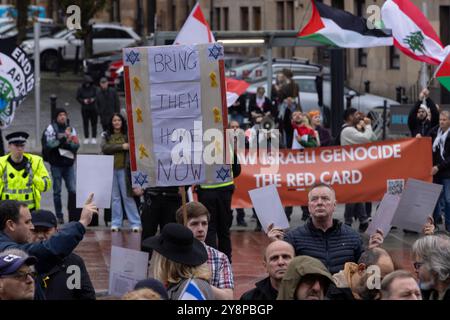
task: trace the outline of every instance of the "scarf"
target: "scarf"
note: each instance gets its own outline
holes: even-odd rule
[[[439,128],[438,131],[435,141],[433,143],[433,152],[437,152],[436,151],[439,146],[440,150],[440,154],[442,159],[444,159],[444,154],[445,142],[447,138],[448,134],[450,130],[448,128],[445,133],[443,132],[441,128]]]
[[[264,96],[260,98],[260,97],[257,96],[256,99],[256,105],[263,111],[264,104],[265,100],[265,97]]]

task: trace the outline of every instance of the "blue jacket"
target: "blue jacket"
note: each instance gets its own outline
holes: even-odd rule
[[[38,260],[35,268],[40,275],[50,271],[54,267],[62,262],[64,258],[68,256],[77,246],[81,241],[86,230],[82,224],[78,222],[72,222],[47,240],[33,243],[19,244],[15,242],[7,235],[4,232],[0,231],[0,252],[9,249],[19,249],[25,251],[31,256],[35,256]],[[44,298],[39,294],[43,291],[38,280],[36,282],[36,292],[37,298]]]
[[[333,219],[333,226],[325,232],[319,229],[315,228],[310,218],[305,224],[294,229],[286,233],[284,240],[292,244],[295,250],[296,256],[301,255],[307,255],[319,259],[327,268],[332,274],[336,273],[343,269],[345,262],[357,262],[363,250],[362,240],[359,234],[350,227],[337,220]]]

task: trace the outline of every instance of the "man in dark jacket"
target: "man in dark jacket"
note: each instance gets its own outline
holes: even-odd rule
[[[423,89],[419,96],[419,99],[411,110],[408,116],[408,127],[411,133],[412,138],[418,135],[423,136],[429,136],[432,128],[438,125],[439,121],[439,112],[435,103],[428,97],[429,93],[428,89]]]
[[[333,214],[335,210],[336,204],[335,192],[328,184],[316,184],[310,191],[308,195],[308,205],[310,217],[306,223],[286,233],[282,230],[278,228],[269,227],[268,235],[271,240],[282,239],[292,244],[295,250],[295,255],[307,255],[319,259],[327,268],[331,273],[335,273],[342,269],[346,262],[356,262],[360,257],[363,250],[362,240],[359,234],[350,227],[333,218]],[[376,234],[370,237],[369,246],[372,248],[380,244],[375,242]]]
[[[241,296],[240,300],[276,300],[278,293],[278,289],[287,270],[290,262],[294,257],[295,252],[291,244],[281,240],[277,240],[269,244],[265,250],[263,264],[266,269],[269,276],[256,283],[256,288],[250,290],[246,292]]]
[[[56,215],[60,224],[64,223],[63,216],[61,198],[62,182],[63,178],[69,195],[69,201],[74,202],[76,189],[75,182],[74,162],[76,153],[80,146],[75,128],[70,127],[66,110],[58,107],[55,111],[55,121],[50,124],[45,131],[46,145],[42,147],[49,149],[49,162],[51,166],[51,171],[53,183],[53,198]],[[69,204],[68,208],[75,208],[75,204]]]
[[[114,113],[120,113],[120,100],[118,95],[115,89],[109,87],[107,78],[103,76],[100,80],[100,90],[97,91],[96,101],[97,105],[97,111],[100,118],[101,124],[104,132],[106,131],[109,124]]]
[[[439,121],[439,125],[433,128],[430,132],[430,134],[433,140],[433,166],[431,172],[434,183],[443,185],[442,191],[434,212],[434,221],[438,223],[443,219],[440,217],[442,208],[445,214],[445,227],[447,231],[450,231],[450,133],[450,113],[444,110],[440,112]],[[441,203],[445,204],[443,209]]]
[[[48,272],[41,275],[44,289],[47,300],[95,300],[95,291],[92,284],[83,259],[75,253],[70,253],[67,257],[63,258],[59,264],[55,266]],[[38,242],[47,240],[58,232],[56,216],[51,212],[46,210],[36,210],[32,216],[32,222],[34,226],[32,233],[32,242]],[[73,283],[69,280],[79,271],[79,277],[74,279]],[[67,285],[72,283],[73,287]]]
[[[98,113],[97,115],[96,100],[97,91],[90,76],[86,75],[83,84],[78,88],[76,97],[77,101],[81,104],[81,110],[83,123],[84,135],[84,144],[89,144],[89,123],[91,124],[92,136],[91,143],[96,144]]]
[[[141,221],[142,225],[142,240],[156,235],[157,231],[162,229],[167,223],[176,222],[176,211],[182,206],[182,200],[179,191],[179,187],[172,186],[170,187],[149,187],[144,190],[144,203],[142,209]]]
[[[91,221],[94,213],[98,213],[95,205],[92,201],[94,195],[91,193],[83,208],[79,222],[73,222],[68,224],[66,228],[49,239],[38,243],[31,243],[31,233],[33,229],[31,214],[27,206],[27,204],[12,200],[5,200],[0,203],[0,252],[9,249],[18,248],[37,258],[36,270],[40,275],[44,274],[60,263],[62,259],[68,256],[82,240],[87,227]],[[36,295],[38,299],[46,299],[38,280],[36,283]]]

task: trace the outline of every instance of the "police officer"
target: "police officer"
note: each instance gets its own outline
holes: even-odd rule
[[[30,210],[35,210],[40,208],[41,192],[45,192],[51,188],[51,180],[47,171],[44,165],[43,159],[39,156],[30,154],[23,151],[29,135],[25,132],[14,132],[9,134],[5,137],[8,143],[9,152],[7,155],[0,157],[0,200],[15,200],[25,202]]]

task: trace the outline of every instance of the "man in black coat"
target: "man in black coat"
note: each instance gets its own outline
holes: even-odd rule
[[[440,112],[439,121],[439,125],[433,128],[430,132],[433,143],[433,166],[430,174],[433,176],[433,183],[444,185],[442,191],[434,212],[434,221],[439,224],[441,220],[441,211],[443,210],[445,214],[445,225],[446,231],[450,231],[450,133],[450,113],[444,110]],[[442,203],[446,205],[442,208]]]
[[[73,252],[61,259],[60,263],[56,265],[49,271],[41,275],[43,289],[44,287],[45,295],[47,300],[95,300],[95,291],[91,281],[84,262],[82,258]],[[36,210],[32,216],[32,222],[34,226],[34,230],[32,230],[32,242],[38,242],[47,240],[58,232],[57,225],[57,221],[55,216],[52,212],[45,210]]]
[[[89,123],[91,126],[91,143],[96,144],[98,113],[97,115],[96,100],[97,90],[93,83],[93,79],[89,76],[87,74],[84,78],[83,84],[78,88],[76,96],[77,101],[81,104],[81,109],[83,124],[84,138],[84,144],[89,144]]]
[[[79,222],[70,222],[66,228],[47,240],[36,243],[31,242],[33,226],[30,212],[28,208],[27,204],[12,200],[5,200],[0,203],[0,252],[8,249],[12,249],[16,248],[24,251],[38,259],[36,266],[36,271],[41,275],[49,271],[71,253],[82,240],[87,227],[90,223],[93,215],[98,210],[92,200],[94,195],[91,193],[83,208]],[[36,282],[36,299],[46,299],[39,282]]]
[[[276,300],[278,293],[278,289],[282,279],[288,268],[289,263],[294,257],[295,252],[291,244],[281,240],[277,240],[269,244],[265,250],[263,264],[266,269],[269,276],[256,283],[256,288],[250,290],[246,292],[241,296],[240,300]]]
[[[97,91],[96,101],[97,105],[97,112],[100,118],[101,124],[104,132],[106,131],[109,124],[114,113],[120,113],[120,100],[118,95],[115,89],[109,87],[107,78],[103,77],[100,80],[100,90]]]
[[[418,135],[423,136],[429,136],[432,128],[438,125],[439,121],[439,112],[435,103],[428,97],[429,93],[428,89],[423,89],[419,96],[419,99],[411,110],[408,116],[408,127],[411,133],[412,138]]]

